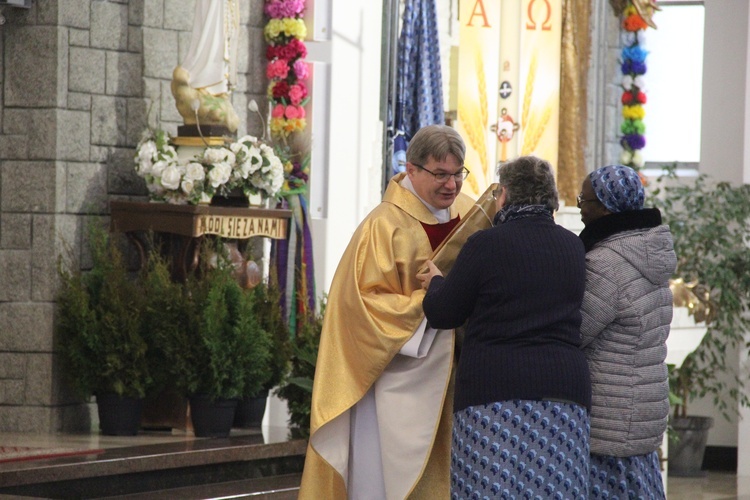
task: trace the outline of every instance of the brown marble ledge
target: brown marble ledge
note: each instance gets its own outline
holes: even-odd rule
[[[306,440],[294,440],[271,443],[264,443],[263,435],[257,434],[210,439],[191,439],[165,443],[110,448],[96,455],[85,455],[38,460],[11,462],[0,464],[0,488],[45,483],[145,472],[164,471],[196,466],[202,466],[234,462],[250,462],[260,460],[305,455]]]

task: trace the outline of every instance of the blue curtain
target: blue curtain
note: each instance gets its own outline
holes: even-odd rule
[[[442,92],[442,81],[435,0],[405,0],[402,28],[398,44],[398,58],[396,74],[397,82],[397,91],[391,139],[393,152],[392,167],[392,174],[405,170],[405,153],[408,142],[418,129],[429,124],[444,124],[444,113]]]

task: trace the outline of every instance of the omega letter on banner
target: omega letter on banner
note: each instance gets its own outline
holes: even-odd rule
[[[498,161],[505,161],[521,155],[533,154],[548,160],[556,170],[558,151],[560,67],[561,41],[561,0],[467,0],[460,3],[459,22],[458,99],[457,128],[467,144],[466,165],[471,172],[462,190],[477,198],[495,179],[495,167]]]

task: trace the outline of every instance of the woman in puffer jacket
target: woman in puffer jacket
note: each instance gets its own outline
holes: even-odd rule
[[[596,169],[584,181],[578,202],[585,228],[580,235],[586,250],[586,289],[582,306],[582,348],[588,358],[592,381],[590,498],[630,498],[661,499],[665,497],[657,451],[667,426],[669,409],[667,368],[665,364],[666,344],[672,317],[672,297],[668,280],[675,270],[676,260],[670,228],[662,224],[659,209],[644,209],[644,190],[639,175],[629,167],[614,165]]]

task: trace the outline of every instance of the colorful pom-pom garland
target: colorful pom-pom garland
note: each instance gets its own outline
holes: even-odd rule
[[[641,47],[643,39],[643,32],[649,27],[645,20],[640,16],[631,2],[627,2],[622,19],[622,36],[623,48],[621,54],[621,71],[623,75],[622,82],[623,93],[621,97],[623,122],[620,129],[622,135],[620,141],[623,150],[621,155],[620,162],[637,170],[641,169],[645,165],[641,151],[646,145],[644,120],[645,110],[643,106],[647,101],[644,86],[643,75],[647,72],[646,59],[648,52]]]

